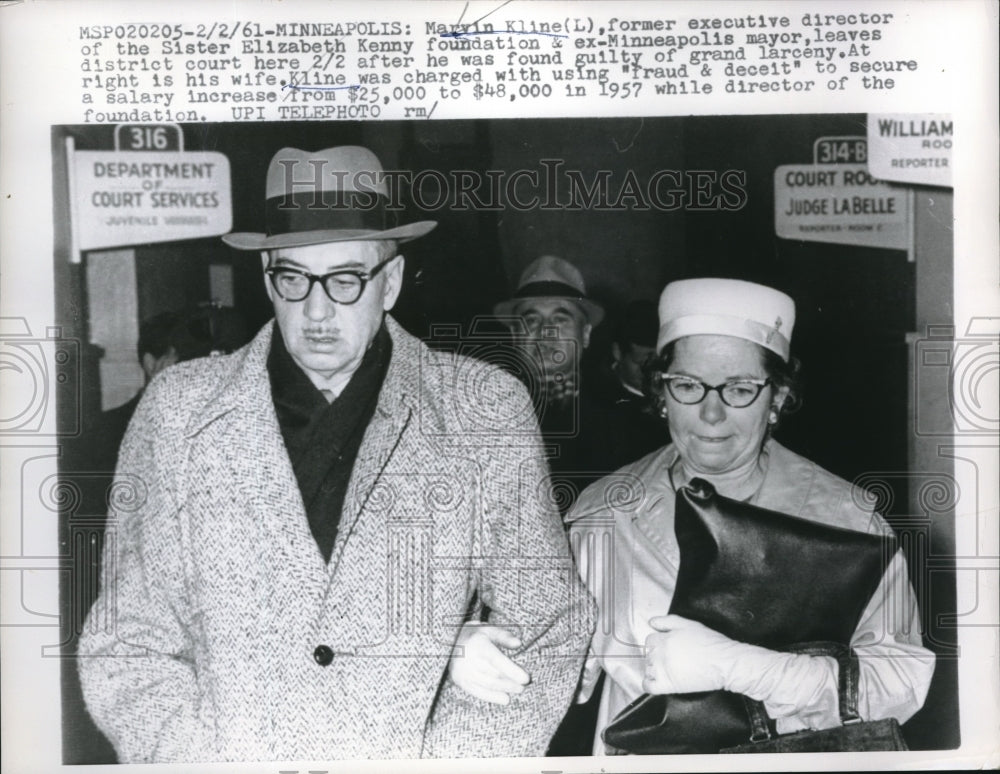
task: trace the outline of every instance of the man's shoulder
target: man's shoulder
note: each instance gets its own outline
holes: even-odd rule
[[[240,361],[239,352],[230,354],[207,356],[178,363],[164,370],[152,380],[147,390],[163,397],[180,393],[191,396],[200,392],[211,392],[213,387],[217,389],[220,382],[233,374]]]
[[[527,432],[538,434],[537,421],[534,407],[525,388],[519,380],[495,364],[453,352],[428,349],[421,375],[421,402],[424,407],[432,406],[444,425],[454,430],[504,436]]]
[[[159,421],[171,425],[186,426],[188,419],[216,399],[221,389],[231,382],[245,363],[247,350],[251,344],[230,354],[209,356],[182,362],[169,367],[156,376],[147,387],[136,415],[145,418],[153,411]]]
[[[515,397],[520,400],[526,398],[527,392],[522,382],[498,364],[464,354],[451,347],[445,348],[433,347],[412,336],[418,355],[420,384],[422,388],[429,389],[442,396],[465,403],[474,403],[502,401]]]
[[[532,403],[523,385],[513,376],[495,364],[463,354],[461,345],[442,346],[437,342],[432,346],[409,333],[390,317],[387,323],[394,342],[393,353],[386,388],[390,394],[403,392],[410,406],[417,411],[423,427],[432,432],[455,438],[483,440],[512,434],[537,433],[537,424]]]

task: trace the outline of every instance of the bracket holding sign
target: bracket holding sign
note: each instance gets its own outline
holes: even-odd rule
[[[229,160],[224,154],[217,152],[185,152],[181,128],[176,125],[139,125],[117,125],[114,151],[76,151],[71,137],[66,142],[69,176],[72,243],[71,262],[79,263],[80,251],[210,237],[227,233],[232,228],[232,203]]]

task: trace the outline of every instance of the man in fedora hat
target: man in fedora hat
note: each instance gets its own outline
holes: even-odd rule
[[[81,678],[89,710],[125,762],[540,755],[572,695],[593,624],[593,602],[576,579],[557,512],[534,484],[546,475],[534,413],[521,385],[495,367],[425,347],[388,316],[402,288],[403,262],[396,245],[427,233],[436,223],[394,224],[381,165],[370,150],[340,146],[316,153],[287,148],[275,155],[267,174],[266,233],[232,233],[223,239],[236,249],[260,252],[275,316],[247,346],[230,355],[176,365],[151,382],[126,435],[115,480],[125,494],[111,508],[115,536],[105,557],[106,583],[81,643]],[[533,676],[503,707],[469,696],[446,676],[449,659],[461,659],[455,636],[476,598],[491,611],[488,620],[514,632],[506,648]]]
[[[555,486],[561,494],[578,492],[605,470],[602,448],[602,416],[582,383],[582,360],[593,330],[604,318],[604,309],[587,296],[584,280],[579,270],[563,258],[545,255],[531,262],[523,271],[514,294],[494,306],[494,314],[504,319],[511,331],[515,347],[520,354],[517,367],[532,396],[547,449]],[[572,504],[572,496],[558,498],[563,512]]]
[[[507,319],[516,343],[527,358],[525,363],[549,402],[569,401],[579,392],[579,373],[583,352],[589,345],[591,333],[604,317],[603,308],[587,297],[583,277],[577,268],[562,258],[546,255],[531,262],[521,274],[517,289],[511,298],[503,300],[494,306],[494,314]]]

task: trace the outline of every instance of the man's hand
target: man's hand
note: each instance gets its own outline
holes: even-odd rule
[[[451,680],[469,694],[483,701],[504,705],[509,704],[511,695],[520,694],[530,681],[530,676],[497,647],[516,648],[521,646],[521,642],[516,636],[506,629],[477,622],[469,622],[463,625],[455,644],[449,664],[448,673]]]
[[[676,694],[727,689],[731,672],[735,666],[740,650],[746,648],[744,644],[733,640],[697,622],[675,615],[651,618],[650,624],[657,631],[646,638],[645,677],[642,690],[654,694]]]

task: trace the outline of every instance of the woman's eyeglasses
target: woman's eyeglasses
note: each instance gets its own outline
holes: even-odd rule
[[[703,401],[709,392],[716,391],[725,405],[735,408],[742,408],[753,404],[766,386],[771,383],[771,379],[735,379],[713,386],[688,376],[665,373],[658,373],[659,380],[664,383],[671,397],[678,402],[687,405],[697,404]]]

